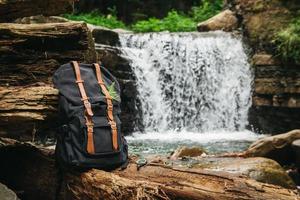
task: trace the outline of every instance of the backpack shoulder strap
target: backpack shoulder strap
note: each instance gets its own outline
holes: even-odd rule
[[[113,107],[112,98],[108,91],[106,86],[102,78],[101,69],[98,63],[94,63],[93,65],[94,65],[96,73],[97,80],[99,85],[100,85],[101,89],[105,96],[107,104],[107,116],[109,123],[111,127],[112,133],[112,142],[113,148],[115,151],[118,150],[118,133],[116,123],[114,119],[113,112]]]
[[[78,85],[78,86],[81,96],[85,109],[84,117],[85,117],[87,129],[88,137],[87,145],[87,149],[88,153],[93,154],[95,153],[94,147],[93,134],[93,124],[94,126],[92,119],[93,114],[90,102],[89,103],[89,98],[88,98],[83,84],[84,82],[81,77],[80,68],[80,67],[78,63],[79,62],[73,61],[71,63],[74,69],[76,78],[76,82]]]

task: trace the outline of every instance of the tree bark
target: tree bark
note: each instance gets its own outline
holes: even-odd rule
[[[21,17],[25,17],[29,16],[38,15],[42,14],[47,16],[54,15],[64,14],[65,13],[72,12],[72,4],[73,0],[0,0],[0,22],[9,22],[13,20]]]
[[[282,188],[278,186],[260,183],[244,177],[236,176],[219,172],[212,172],[200,170],[194,170],[183,168],[173,168],[162,164],[151,162],[139,169],[132,158],[127,169],[123,170],[116,170],[112,172],[106,172],[101,170],[93,169],[86,172],[71,172],[64,175],[64,180],[61,186],[60,199],[102,199],[111,200],[152,199],[183,199],[188,200],[193,199],[202,200],[213,199],[211,200],[241,199],[266,200],[270,199],[287,200],[294,200],[299,199],[295,191]],[[12,188],[23,191],[22,195],[32,199],[54,199],[59,180],[53,158],[53,149],[38,148],[28,143],[23,143],[8,139],[0,138],[0,160],[6,159],[6,162],[0,166],[2,179],[6,185]]]

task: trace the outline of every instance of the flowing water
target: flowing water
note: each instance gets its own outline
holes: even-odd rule
[[[240,38],[231,34],[222,32],[198,33],[164,33],[130,34],[121,34],[120,37],[123,56],[128,59],[137,79],[138,97],[141,105],[142,131],[137,130],[132,136],[127,137],[133,152],[146,153],[168,153],[180,145],[201,145],[211,152],[222,152],[239,151],[245,149],[251,141],[257,139],[258,135],[246,130],[248,110],[251,105],[251,85],[253,78],[249,63]]]

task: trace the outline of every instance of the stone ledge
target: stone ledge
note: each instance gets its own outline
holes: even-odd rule
[[[262,53],[263,54],[255,54],[252,58],[252,64],[256,66],[266,66],[279,65],[281,64],[280,61],[273,57],[274,56],[270,54],[266,54]]]

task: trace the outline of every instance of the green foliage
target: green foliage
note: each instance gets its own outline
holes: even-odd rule
[[[77,15],[71,14],[65,14],[64,17],[71,20],[78,21],[83,21],[92,24],[109,28],[126,28],[125,24],[121,21],[118,20],[116,16],[111,14],[106,16],[102,15],[98,12],[96,11],[94,11],[90,13],[82,13]]]
[[[201,6],[192,8],[191,15],[194,21],[197,22],[201,22],[206,20],[212,17],[217,14],[222,10],[223,4],[223,0],[203,0],[203,2]]]
[[[160,20],[160,19],[155,18],[151,18],[147,20],[139,21],[135,24],[132,26],[132,30],[138,32],[151,32],[168,31],[172,32],[187,31],[194,31],[196,28],[196,23],[190,18],[186,16],[180,14],[176,11],[172,10],[174,11],[170,11],[166,17]]]
[[[133,31],[138,32],[155,32],[164,31],[177,32],[196,31],[196,24],[205,20],[215,15],[222,10],[223,4],[223,0],[203,0],[201,5],[197,7],[193,7],[189,15],[181,14],[174,10],[170,11],[165,18],[161,19],[155,18],[150,18],[146,20],[138,21],[134,24],[129,26]],[[91,24],[102,26],[110,28],[126,28],[125,24],[117,19],[116,14],[116,7],[110,9],[111,14],[106,16],[102,15],[96,11],[89,13],[84,13],[76,15],[70,14],[63,15],[68,19],[79,21],[84,21]]]
[[[120,101],[120,97],[116,91],[115,90],[115,82],[113,82],[109,87],[108,85],[107,89],[109,93],[112,98],[113,99],[117,101]]]
[[[277,51],[280,57],[284,60],[290,62],[294,62],[298,64],[300,64],[300,17],[298,17],[285,29],[279,32],[276,36],[275,41],[274,39],[276,46],[277,44]]]
[[[202,4],[198,7],[193,7],[191,12],[189,16],[184,15],[177,12],[173,10],[169,12],[167,16],[163,19],[151,18],[147,20],[139,21],[136,24],[132,25],[132,30],[139,32],[155,32],[164,31],[177,32],[196,31],[196,24],[205,20],[206,20],[215,15],[222,10],[223,4],[223,0],[204,0]]]

